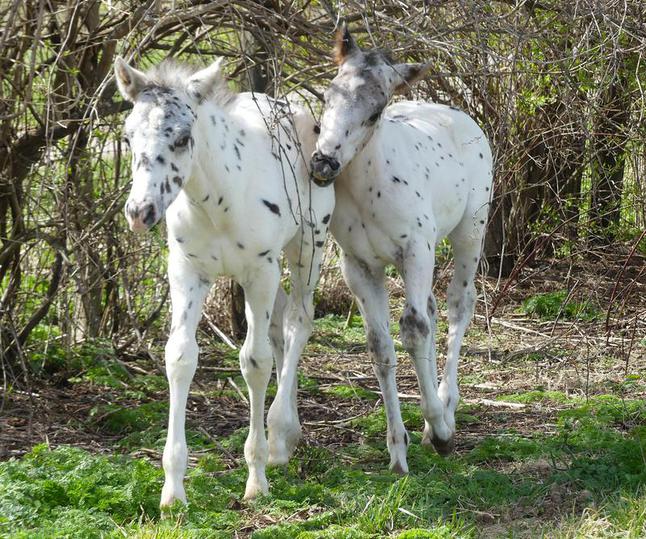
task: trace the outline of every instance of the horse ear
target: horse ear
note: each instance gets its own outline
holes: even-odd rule
[[[224,59],[221,56],[209,66],[197,72],[189,78],[186,87],[187,93],[199,103],[203,102],[206,98],[214,94],[219,90],[228,90],[227,84],[222,73],[221,65]]]
[[[423,78],[427,74],[431,67],[430,63],[423,64],[421,63],[406,63],[402,64],[397,64],[393,65],[393,68],[399,77],[396,79],[395,84],[394,93],[404,93],[415,83]]]
[[[360,50],[349,30],[347,23],[345,21],[337,32],[334,53],[334,59],[336,64],[339,65],[343,64],[349,56]]]
[[[129,101],[134,102],[141,91],[148,83],[148,79],[144,73],[128,65],[122,57],[117,56],[115,60],[114,69],[115,76],[118,88],[122,96]]]

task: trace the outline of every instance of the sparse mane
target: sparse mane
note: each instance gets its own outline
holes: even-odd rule
[[[381,61],[390,64],[394,63],[391,51],[387,49],[383,48],[378,48],[377,49],[373,49],[364,52],[364,56],[365,60],[368,65],[375,65]]]
[[[146,74],[153,86],[164,88],[184,91],[186,87],[186,81],[192,76],[199,71],[203,67],[198,66],[172,58],[168,58],[149,69]],[[213,101],[220,106],[225,106],[232,101],[236,94],[230,90],[223,74],[220,79],[219,83],[212,87],[209,93],[204,97]]]

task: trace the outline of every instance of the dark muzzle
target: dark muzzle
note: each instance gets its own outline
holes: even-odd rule
[[[147,230],[153,226],[158,220],[156,209],[154,203],[147,202],[140,204],[135,204],[129,201],[126,204],[125,213],[130,226],[131,230],[135,232],[141,232]]]
[[[331,184],[339,173],[340,169],[340,163],[334,158],[324,155],[317,151],[315,151],[312,155],[310,166],[311,174],[313,181],[318,185],[322,187]]]

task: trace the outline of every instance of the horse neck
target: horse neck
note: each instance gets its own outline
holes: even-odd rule
[[[350,161],[350,165],[340,174],[342,178],[350,177],[350,183],[356,187],[359,183],[368,183],[373,182],[374,178],[363,173],[363,169],[355,168],[358,164],[369,160],[374,163],[378,162],[382,157],[379,150],[384,127],[383,120],[380,119],[372,134],[362,147],[358,148]]]
[[[185,189],[186,194],[193,200],[203,200],[207,197],[212,197],[217,200],[220,196],[225,196],[229,199],[234,198],[233,194],[246,192],[246,180],[238,174],[232,175],[232,169],[236,164],[233,156],[233,143],[236,134],[242,128],[237,120],[232,117],[225,109],[212,102],[205,102],[198,110],[198,117],[196,123],[196,150],[191,179]]]

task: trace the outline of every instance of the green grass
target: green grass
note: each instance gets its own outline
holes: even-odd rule
[[[539,388],[496,396],[501,401],[524,403],[528,414],[553,409],[549,430],[528,430],[505,421],[505,411],[497,412],[500,421],[491,422],[485,405],[461,405],[456,414],[459,437],[469,431],[472,443],[458,455],[444,459],[420,445],[423,420],[418,404],[402,402],[402,417],[412,439],[408,453],[409,475],[402,478],[387,471],[386,418],[381,406],[343,426],[359,433],[360,442],[301,446],[288,466],[269,470],[270,495],[248,503],[242,500],[247,473],[242,452],[248,428],[241,428],[215,440],[189,420],[186,435],[194,458],[185,483],[190,504],[163,514],[157,508],[163,477],[158,458],[141,458],[141,454],[160,455],[165,441],[168,405],[165,400],[166,382],[161,374],[130,373],[99,343],[76,355],[70,375],[71,390],[91,388],[104,396],[85,418],[71,418],[69,424],[112,440],[103,455],[70,446],[36,446],[23,458],[0,462],[0,537],[17,538],[83,537],[198,538],[249,536],[256,538],[473,538],[485,535],[516,537],[526,519],[532,537],[641,537],[646,535],[646,402],[617,396],[643,382],[637,374],[603,388],[616,393],[586,397]],[[327,317],[317,322],[318,340],[307,349],[313,352],[366,348],[360,317],[354,316],[347,331],[343,317]],[[299,373],[300,395],[328,395],[330,403],[374,404],[379,395],[356,384],[319,384],[318,380]],[[222,389],[193,388],[217,401],[218,397],[241,399],[225,382],[230,376],[245,395],[247,387],[235,371],[207,371],[213,385]],[[237,367],[237,353],[216,347],[207,358],[221,367]]]
[[[546,535],[567,537],[604,536],[597,531],[637,538],[646,518],[645,486],[646,404],[603,395],[568,407],[558,413],[556,434],[548,436],[538,432],[531,438],[514,432],[492,432],[463,455],[444,459],[419,445],[422,419],[417,406],[403,404],[403,416],[412,438],[409,453],[410,474],[403,479],[388,472],[384,417],[381,409],[353,423],[366,437],[364,444],[349,444],[334,452],[324,447],[301,447],[287,467],[269,470],[271,495],[247,504],[241,501],[246,475],[242,453],[246,428],[222,439],[218,448],[189,434],[191,446],[207,451],[189,471],[187,481],[188,507],[176,507],[169,515],[161,515],[157,506],[163,475],[156,462],[124,455],[96,455],[78,448],[37,446],[23,458],[0,463],[0,533],[4,537],[232,537],[238,529],[256,530],[252,537],[336,538],[341,537],[478,537],[480,514],[536,512],[553,488],[566,489],[575,501],[579,493],[585,493],[586,510],[570,511],[564,506],[561,522],[546,521]],[[133,410],[114,410],[106,428],[129,433],[156,428],[165,411],[164,406],[142,406]],[[552,463],[538,479],[529,464],[539,459]],[[478,421],[478,409],[468,408],[457,415],[465,421]],[[226,456],[221,450],[241,457],[232,470],[225,465]],[[524,402],[540,402],[533,394]]]
[[[561,290],[537,295],[527,299],[522,304],[522,310],[525,314],[547,320],[554,320],[558,318],[587,321],[596,320],[601,316],[601,312],[598,307],[588,300],[582,302],[578,302],[571,299],[567,290]]]
[[[373,401],[378,399],[379,395],[372,391],[366,389],[359,386],[353,385],[338,384],[327,388],[323,391],[327,394],[343,399],[352,399]]]

